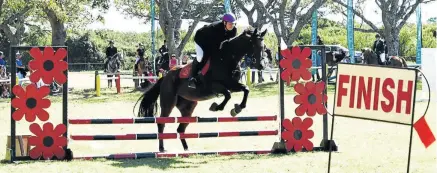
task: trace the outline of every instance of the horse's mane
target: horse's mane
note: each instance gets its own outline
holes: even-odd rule
[[[228,40],[223,41],[220,45],[220,49],[223,51],[229,51],[229,49],[233,50],[235,48],[240,48],[238,47],[233,45],[238,43],[243,39],[249,39],[254,32],[254,29],[250,27],[247,27],[243,32],[236,36]]]

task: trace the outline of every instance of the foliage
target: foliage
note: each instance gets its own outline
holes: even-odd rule
[[[103,63],[105,49],[108,45],[108,40],[114,40],[119,52],[123,52],[125,60],[124,63],[124,69],[132,69],[138,43],[143,43],[146,49],[145,56],[151,60],[151,42],[150,33],[144,33],[122,32],[107,30],[85,30],[81,31],[68,31],[66,44],[70,51],[69,56],[70,62],[83,63]],[[347,43],[346,32],[346,27],[339,24],[327,21],[329,22],[319,22],[319,27],[318,32],[325,44],[339,44],[346,47]],[[408,56],[414,57],[416,53],[416,25],[410,24],[403,27],[400,34],[401,52],[401,56]],[[37,32],[30,28],[30,32],[25,34],[24,44],[29,45],[49,45],[51,38],[50,33],[37,30]],[[372,47],[375,33],[365,33],[357,31],[354,33],[355,39],[355,50],[360,50],[366,47]],[[436,29],[436,25],[423,25],[423,47],[435,47],[436,41],[432,36],[432,31]],[[302,30],[298,39],[294,44],[311,44],[311,28],[309,23]],[[274,53],[277,52],[277,41],[274,33],[268,33],[265,37],[264,41],[267,47],[271,49]],[[161,30],[156,32],[155,56],[159,55],[158,50],[163,43],[164,36]],[[192,35],[184,49],[182,54],[194,54],[195,52],[193,37]],[[246,28],[240,26],[237,33],[240,33]],[[8,52],[7,47],[2,47],[0,51]],[[186,31],[181,31],[181,38],[186,35]]]

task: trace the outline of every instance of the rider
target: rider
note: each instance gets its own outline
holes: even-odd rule
[[[168,52],[168,49],[166,44],[166,40],[164,40],[164,42],[160,49],[159,50],[159,54],[160,52],[161,56],[165,56],[163,54],[166,52]]]
[[[107,58],[105,62],[104,68],[105,68],[104,72],[106,72],[108,63],[110,58],[111,57],[118,53],[117,50],[117,49],[114,45],[114,41],[112,40],[109,41],[110,46],[106,48],[106,56]]]
[[[198,71],[202,68],[206,61],[202,58],[205,56],[217,55],[219,52],[220,44],[225,40],[235,37],[237,33],[237,30],[235,26],[236,22],[236,17],[232,13],[228,13],[223,16],[222,21],[217,21],[208,25],[206,25],[198,30],[197,31],[194,38],[196,50],[196,57],[193,61],[188,85],[191,88],[196,89],[196,79]]]
[[[376,40],[374,41],[373,48],[372,50],[377,54],[378,58],[378,62],[380,65],[384,65],[386,60],[385,56],[385,52],[384,43],[381,39],[380,35],[378,34],[375,35]]]
[[[138,47],[136,51],[136,55],[137,54],[135,63],[134,68],[134,70],[139,72],[140,73],[139,76],[141,76],[142,72],[141,74],[138,70],[138,64],[142,61],[144,61],[144,51],[145,53],[144,47],[142,43],[140,43],[139,42]]]

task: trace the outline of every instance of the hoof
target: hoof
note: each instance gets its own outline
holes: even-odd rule
[[[184,151],[189,151],[189,149],[187,148],[185,148]]]
[[[231,116],[233,116],[234,117],[242,111],[242,108],[239,106],[241,105],[235,104],[233,109],[231,111]]]
[[[236,113],[235,109],[232,109],[231,112],[230,112],[232,117],[234,117],[239,113]]]
[[[159,152],[164,152],[162,153],[168,152],[164,149],[159,149]]]
[[[210,107],[209,110],[212,111],[217,111],[218,104],[214,102]]]

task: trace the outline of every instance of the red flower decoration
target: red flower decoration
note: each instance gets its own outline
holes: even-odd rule
[[[67,138],[62,135],[66,132],[66,127],[63,123],[58,125],[54,129],[52,123],[45,123],[42,130],[38,124],[34,123],[29,126],[30,131],[36,135],[29,138],[29,145],[36,146],[30,150],[29,154],[32,159],[37,159],[43,156],[43,158],[47,160],[52,158],[55,155],[58,159],[62,159],[66,156],[63,147],[67,145]]]
[[[37,48],[35,47],[30,50],[30,55],[35,59],[31,61],[30,60],[29,65],[30,69],[35,70],[29,77],[30,81],[36,83],[42,78],[43,82],[47,84],[53,83],[53,77],[58,84],[62,84],[66,82],[67,78],[63,72],[68,69],[68,64],[63,59],[66,57],[67,53],[66,49],[62,48],[58,49],[55,54],[52,47],[45,47],[43,53]]]
[[[289,119],[285,119],[283,122],[283,126],[285,130],[281,135],[282,139],[286,142],[286,147],[287,151],[291,151],[294,147],[294,151],[297,152],[301,151],[304,146],[307,151],[311,151],[313,148],[313,143],[308,139],[310,139],[314,136],[314,132],[308,129],[313,125],[313,120],[310,118],[306,118],[302,121],[299,117],[294,117],[292,121],[292,123]]]
[[[326,107],[325,107],[324,103],[326,103],[328,98],[323,92],[325,88],[325,84],[322,80],[322,82],[315,83],[311,82],[307,82],[304,87],[304,84],[298,83],[294,86],[295,91],[299,94],[294,97],[294,102],[299,105],[295,110],[295,112],[297,116],[301,116],[305,113],[309,116],[313,116],[317,113],[316,112],[320,115],[327,113]]]
[[[311,78],[311,72],[307,69],[312,67],[312,61],[308,58],[311,54],[311,49],[307,47],[306,47],[302,50],[298,47],[293,47],[292,50],[288,49],[281,50],[281,54],[284,58],[280,61],[280,67],[285,69],[281,74],[281,79],[287,82],[287,84],[290,84],[290,80],[295,81],[299,81],[300,79],[301,78],[305,80],[310,80]]]
[[[38,90],[35,84],[31,84],[26,87],[26,92],[20,85],[15,85],[13,88],[13,92],[16,97],[12,100],[11,104],[16,109],[12,115],[12,118],[16,121],[20,121],[24,115],[28,122],[34,122],[37,116],[41,121],[47,121],[49,118],[49,113],[43,108],[48,108],[51,104],[50,100],[44,98],[51,92],[48,86],[44,86],[39,89]]]

